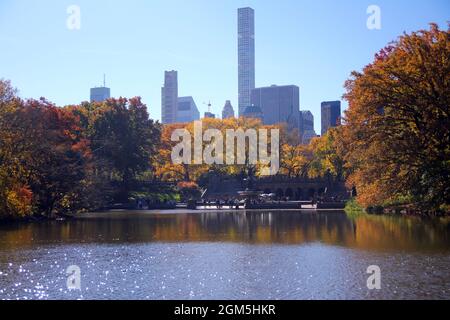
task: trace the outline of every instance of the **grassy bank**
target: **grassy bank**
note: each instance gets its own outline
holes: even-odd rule
[[[355,199],[351,199],[346,203],[345,212],[350,218],[354,218],[363,215],[367,214],[374,215],[397,215],[410,216],[433,217],[445,217],[450,216],[450,208],[446,207],[442,207],[439,211],[435,212],[423,211],[416,209],[421,206],[410,204],[399,201],[400,202],[386,204],[382,206],[371,206],[367,208],[363,208]]]

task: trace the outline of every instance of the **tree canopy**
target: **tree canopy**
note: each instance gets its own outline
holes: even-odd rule
[[[139,98],[125,99],[111,99],[102,103],[84,103],[78,106],[58,107],[44,99],[24,101],[17,96],[17,92],[8,81],[0,80],[0,218],[22,217],[34,214],[48,216],[81,210],[95,209],[113,200],[127,200],[131,187],[131,183],[139,174],[151,169],[151,159],[159,142],[160,125],[150,119],[146,107]]]
[[[430,30],[423,30],[403,35],[395,42],[382,49],[376,56],[374,62],[365,67],[362,72],[353,72],[351,78],[345,83],[346,91],[345,98],[350,104],[345,116],[345,124],[340,133],[340,150],[349,173],[348,183],[357,187],[359,202],[365,206],[387,204],[398,201],[403,201],[414,204],[424,210],[433,211],[449,204],[450,188],[450,124],[449,117],[450,95],[450,31],[439,30],[438,25],[432,24]]]

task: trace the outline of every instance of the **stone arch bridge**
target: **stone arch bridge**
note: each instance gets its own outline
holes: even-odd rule
[[[288,198],[292,200],[311,200],[320,197],[325,197],[329,198],[333,197],[348,198],[348,193],[343,182],[338,182],[326,179],[310,179],[298,178],[276,177],[269,177],[255,180],[255,188],[266,193],[272,193],[276,194],[278,198]]]
[[[288,198],[291,200],[313,200],[319,197],[347,199],[349,194],[346,189],[344,182],[334,181],[331,179],[317,179],[291,178],[279,176],[272,176],[274,177],[256,178],[252,184],[252,189],[269,194],[273,193],[277,195],[277,198]],[[217,179],[212,179],[208,186],[207,198],[233,197],[238,196],[238,191],[245,190],[245,184],[237,179]]]

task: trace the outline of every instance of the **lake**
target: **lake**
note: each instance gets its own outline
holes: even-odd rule
[[[450,220],[445,218],[429,220],[411,217],[365,216],[350,218],[343,212],[336,211],[320,212],[295,211],[183,212],[118,211],[112,212],[87,214],[70,221],[53,221],[34,223],[0,225],[0,299],[419,299],[450,299]],[[368,290],[367,283],[369,266],[378,266],[381,271],[381,290]],[[68,290],[66,269],[70,266],[78,266],[80,271],[80,290]]]

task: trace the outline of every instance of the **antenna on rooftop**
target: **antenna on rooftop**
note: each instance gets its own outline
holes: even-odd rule
[[[103,74],[103,87],[106,87],[106,76],[107,75]]]
[[[209,104],[203,103],[204,104],[208,106],[208,112],[211,113],[211,109],[212,105],[210,100],[208,103]]]

